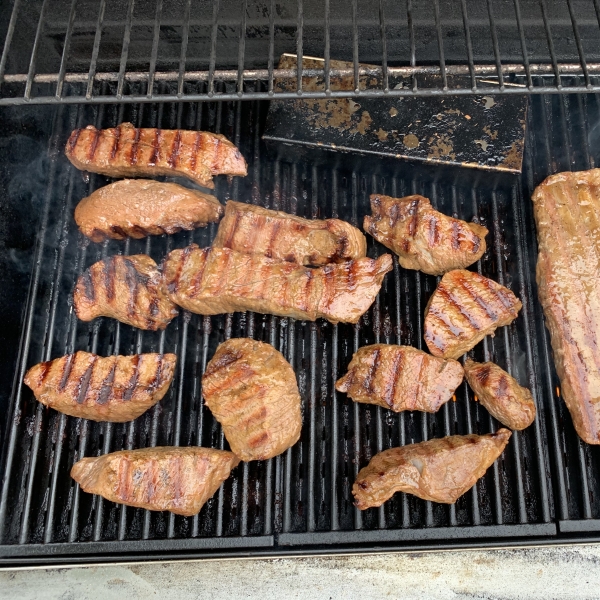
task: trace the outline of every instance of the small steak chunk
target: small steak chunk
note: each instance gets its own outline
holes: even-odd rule
[[[463,380],[463,369],[459,362],[435,357],[415,348],[395,345],[377,344],[360,348],[354,355],[349,365],[347,374],[337,381],[336,387],[338,391],[347,393],[354,401],[379,405],[397,412],[408,410],[416,410],[433,413],[438,411],[441,406],[451,398],[454,391]]]
[[[412,494],[424,500],[450,504],[455,503],[459,497],[472,488],[504,450],[512,434],[509,430],[501,428],[494,434],[479,435],[451,436],[386,450],[374,456],[368,465],[359,472],[352,490],[355,500],[355,505],[362,510],[372,507],[378,507],[399,491]]]
[[[47,406],[68,415],[98,421],[123,422],[135,419],[162,399],[170,386],[174,373],[177,358],[175,354],[142,354],[130,356],[119,356],[101,357],[87,352],[79,351],[54,360],[37,364],[30,368],[24,377],[24,383],[32,389],[37,400]]]
[[[155,262],[148,255],[119,256],[105,258],[95,263],[79,277],[74,292],[74,307],[79,320],[90,321],[99,316],[107,316],[141,329],[150,330],[164,329],[178,313],[176,306],[169,299],[160,273]]]
[[[226,203],[225,216],[219,226],[218,232],[212,246],[216,248],[227,248],[246,254],[256,254],[309,266],[322,266],[329,263],[339,263],[348,260],[366,257],[366,239],[360,231],[348,223],[337,219],[321,220],[317,219],[309,220],[289,214],[239,202],[230,201]]]
[[[228,476],[232,470],[240,461],[232,452],[200,447],[152,447],[140,449],[120,451],[96,457],[86,457],[74,464],[71,470],[71,477],[80,484],[82,491],[102,496],[109,501],[150,510],[167,511],[184,516],[195,516]]]
[[[536,407],[531,393],[527,388],[521,387],[515,379],[493,362],[479,363],[467,359],[464,367],[466,379],[484,407],[499,421],[504,425],[515,430],[522,430],[532,424],[536,414]]]
[[[425,331],[424,338],[431,353],[445,358],[457,359],[473,347],[487,335],[491,334],[499,327],[507,325],[515,319],[522,306],[521,302],[509,289],[479,274],[464,270],[454,270],[444,275],[440,283],[430,299],[425,312]]]
[[[123,123],[114,128],[99,130],[92,125],[72,131],[64,151],[72,164],[79,169],[118,178],[123,177],[154,176],[161,175],[186,177],[205,187],[214,188],[212,177],[220,174],[245,176],[247,172],[246,162],[236,147],[222,135],[199,131],[157,129],[153,128],[136,128],[132,123]]]
[[[298,441],[302,424],[301,401],[294,371],[283,355],[269,344],[245,338],[236,338],[222,343],[207,366],[202,381],[202,389],[206,404],[223,428],[223,432],[234,454],[244,461],[263,460],[279,455]]]
[[[87,197],[81,200],[75,210],[75,220],[82,233],[96,242],[101,242],[108,238],[122,240],[128,236],[138,239],[151,235],[172,234],[182,230],[191,230],[219,220],[224,208],[213,196],[175,184],[141,179],[125,179],[100,188]]]
[[[264,313],[313,321],[321,317],[334,323],[343,322],[356,323],[371,305],[380,289],[385,274],[393,268],[391,255],[383,255],[376,260],[364,258],[314,269],[257,255],[249,255],[223,248],[201,248],[193,244],[184,249],[171,251],[167,256],[162,267],[171,300],[186,310],[203,315],[209,315],[248,310]]]
[[[381,243],[398,254],[401,266],[407,269],[413,269],[434,275],[441,275],[450,270],[464,268],[479,260],[486,250],[485,236],[489,233],[486,227],[447,216],[433,209],[429,200],[421,195],[414,195],[403,198],[394,198],[382,195],[371,195],[371,203],[372,215],[364,218],[364,229]]]

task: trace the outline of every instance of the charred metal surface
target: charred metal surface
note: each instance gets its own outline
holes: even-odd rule
[[[490,96],[408,98],[304,99],[271,102],[263,139],[286,146],[302,146],[309,152],[315,148],[396,159],[516,173],[521,173],[528,99],[519,95]],[[355,87],[353,76],[331,78],[330,91],[350,90]],[[323,77],[305,77],[302,81],[303,91],[321,91],[325,89]],[[363,75],[359,77],[359,90],[382,86],[381,75]],[[389,76],[389,87],[395,89],[412,86],[410,77]],[[278,68],[293,69],[297,63],[295,55],[283,54]],[[419,78],[420,86],[435,88],[441,83],[435,74]],[[448,87],[462,88],[467,85],[466,77],[448,76]],[[303,57],[303,68],[322,68],[323,59]],[[280,91],[295,91],[296,80],[279,80],[276,85]],[[331,61],[331,68],[347,68],[351,63]],[[496,86],[493,81],[479,81],[480,87],[489,86],[491,92]]]

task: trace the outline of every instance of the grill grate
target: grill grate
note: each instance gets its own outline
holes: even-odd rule
[[[598,96],[536,96],[532,101],[523,185],[515,178],[461,185],[441,172],[346,171],[331,163],[289,162],[268,158],[260,137],[269,104],[262,102],[165,103],[42,107],[28,109],[41,121],[52,123],[45,138],[50,159],[44,171],[43,187],[28,178],[17,191],[8,184],[9,193],[41,198],[38,238],[9,414],[3,461],[4,484],[0,496],[0,562],[78,561],[145,556],[248,554],[437,546],[500,544],[564,540],[599,527],[600,507],[596,469],[598,449],[579,444],[563,404],[556,396],[557,383],[535,288],[535,234],[528,195],[550,171],[593,166],[600,133],[586,125],[597,123],[600,109]],[[92,174],[88,181],[67,162],[61,150],[72,128],[89,123],[105,128],[128,120],[140,126],[197,128],[220,132],[239,145],[250,166],[248,178],[218,179],[216,193],[222,201],[233,198],[310,217],[336,216],[360,225],[372,191],[398,196],[421,192],[440,210],[469,220],[476,217],[490,229],[488,251],[474,269],[508,286],[524,301],[520,318],[474,349],[475,360],[495,360],[532,389],[540,413],[533,427],[514,435],[506,452],[473,490],[449,507],[398,494],[381,508],[361,512],[353,507],[350,490],[358,470],[380,449],[447,435],[490,432],[498,426],[464,384],[438,414],[392,413],[376,406],[354,404],[332,387],[359,346],[377,342],[401,343],[422,347],[422,312],[439,279],[393,266],[373,307],[357,325],[302,322],[254,313],[207,317],[183,313],[163,332],[143,332],[105,318],[89,324],[76,321],[69,298],[78,274],[103,255],[148,252],[157,262],[172,248],[195,242],[204,247],[214,237],[216,226],[170,236],[96,244],[84,241],[71,217],[77,200],[109,180]],[[297,373],[304,414],[301,442],[274,460],[241,465],[197,517],[189,518],[122,507],[81,492],[67,474],[76,459],[125,448],[171,444],[225,447],[222,431],[202,402],[199,378],[219,342],[242,335],[269,342],[282,351]],[[80,348],[106,354],[174,350],[180,357],[176,378],[160,404],[131,424],[100,424],[67,417],[44,408],[20,382],[27,367]],[[4,131],[13,131],[22,120],[23,109],[16,109],[5,118]],[[1,175],[10,180],[34,154]],[[385,249],[369,238],[369,256],[380,255]],[[103,95],[116,93],[117,83],[104,83]],[[177,83],[161,84],[161,93],[176,92]],[[196,92],[205,94],[207,83],[197,83]]]
[[[363,0],[292,0],[261,2],[242,0],[130,0],[116,3],[108,0],[30,1],[15,0],[0,8],[0,104],[103,103],[170,101],[174,99],[207,100],[216,97],[227,100],[269,98],[325,97],[362,95],[366,97],[489,93],[478,88],[479,78],[497,78],[499,85],[495,93],[587,92],[600,90],[592,75],[600,73],[600,11],[597,0],[520,1],[434,0],[432,9],[430,0],[379,0],[378,4]],[[363,89],[330,92],[330,78],[337,75],[358,76],[376,74],[381,84]],[[319,92],[301,91],[302,76],[320,75],[326,80],[326,90]],[[283,52],[295,52],[299,58],[297,69],[276,69],[277,60]],[[325,59],[324,70],[303,69],[302,56],[319,56]],[[274,91],[274,78],[296,80],[299,91]],[[352,61],[352,69],[332,69],[330,59]],[[451,75],[470,75],[470,83],[448,84]],[[406,85],[389,87],[388,76],[406,77]],[[174,83],[176,87],[160,88],[165,81]],[[419,77],[428,74],[427,84]],[[117,84],[106,89],[106,82]],[[430,75],[438,76],[433,84]]]

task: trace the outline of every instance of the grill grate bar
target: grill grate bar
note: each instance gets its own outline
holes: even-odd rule
[[[416,64],[416,50],[415,35],[412,11],[412,0],[407,0],[407,23],[409,32],[410,54],[410,66],[415,68]],[[416,93],[418,88],[417,82],[417,78],[416,73],[413,73],[411,78],[412,82],[412,89],[413,93]]]
[[[124,32],[118,79],[116,95],[117,99],[121,99],[123,94],[124,78],[126,70],[130,43],[134,4],[135,0],[129,0],[125,28]]]
[[[10,18],[5,39],[1,57],[0,60],[0,84],[4,79],[7,60],[14,33],[19,12],[19,7],[21,0],[14,0],[13,7]]]
[[[357,0],[352,0],[352,45],[353,67],[353,71],[354,91],[357,95],[360,94],[359,63],[358,34],[357,9]]]
[[[48,2],[48,0],[44,0],[41,8],[33,46],[31,54],[28,73],[25,88],[24,97],[27,101],[31,95],[31,90],[36,68],[36,61],[40,42],[45,20],[45,14]]]
[[[94,80],[96,76],[96,69],[99,52],[106,5],[106,0],[100,0],[98,16],[96,26],[91,62],[87,77],[87,86],[86,97],[89,101],[93,96],[93,90]]]
[[[504,83],[500,51],[499,47],[497,29],[492,4],[492,0],[487,0],[487,8],[489,17],[490,29],[492,38],[493,48],[497,69],[497,74],[499,81],[499,88],[501,92],[504,88]]]
[[[75,19],[77,0],[72,0],[70,9],[68,22],[63,49],[57,83],[56,91],[55,95],[58,100],[62,97],[63,88],[69,54],[70,46],[72,38],[73,28]],[[4,73],[2,68],[0,65],[0,73]],[[0,82],[2,77],[0,76]]]
[[[443,36],[440,18],[439,0],[434,0],[434,13],[437,36],[440,67],[440,70],[442,78],[442,89],[447,91],[448,87],[444,53]]]
[[[379,0],[379,10],[380,32],[382,51],[382,64],[383,86],[384,93],[389,92],[389,80],[387,56],[388,56],[387,43],[386,25],[384,4],[383,0]]]
[[[577,49],[585,81],[586,87],[591,87],[591,83],[589,73],[588,73],[585,55],[583,48],[576,16],[573,9],[572,0],[566,0],[567,5],[575,39]]]
[[[331,92],[331,87],[330,83],[331,73],[330,63],[331,49],[330,22],[330,0],[325,0],[325,36],[324,59],[325,92],[328,96]]]
[[[188,44],[189,38],[189,25],[191,5],[191,0],[187,0],[185,7],[185,11],[183,23],[181,49],[180,54],[178,75],[177,82],[177,93],[178,97],[182,97],[184,92],[184,79]]]
[[[299,96],[303,90],[302,72],[303,70],[303,31],[304,23],[303,4],[303,0],[298,0],[297,5],[297,17],[296,40],[296,55],[297,59],[296,76],[296,89]]]
[[[475,75],[475,69],[473,51],[467,7],[466,0],[461,0],[461,8],[467,53],[467,57],[470,77],[471,77],[471,89],[474,93],[477,89],[477,85]]]
[[[213,0],[213,17],[211,33],[211,42],[210,57],[208,79],[208,96],[212,97],[214,93],[214,82],[216,63],[217,40],[218,28],[218,17],[220,0]]]
[[[533,87],[533,83],[529,63],[527,47],[521,14],[520,4],[519,0],[514,0],[514,5],[515,13],[519,35],[523,60],[523,65],[525,70],[527,86],[530,91]]]
[[[246,23],[247,21],[247,0],[242,0],[242,4],[241,8],[242,14],[242,18],[240,28],[240,36],[238,54],[238,74],[237,87],[239,97],[243,96],[244,83],[243,75],[244,69],[244,62],[247,27]]]
[[[545,0],[539,0],[540,7],[549,51],[552,65],[553,67],[557,89],[561,89],[562,86],[561,81],[559,68],[550,27],[547,15],[546,3]]]
[[[147,97],[151,98],[153,94],[156,70],[156,66],[158,55],[158,50],[160,38],[160,34],[162,14],[163,0],[157,0],[153,32],[153,38],[150,58],[148,78]]]

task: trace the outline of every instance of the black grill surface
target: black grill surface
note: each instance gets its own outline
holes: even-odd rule
[[[600,528],[599,450],[579,442],[559,392],[535,285],[535,229],[528,195],[552,171],[593,167],[600,147],[598,96],[532,96],[530,104],[524,177],[492,182],[487,176],[466,180],[462,173],[385,168],[348,171],[337,165],[286,162],[269,156],[260,139],[269,103],[260,102],[88,105],[6,109],[2,114],[1,180],[6,206],[0,224],[3,234],[0,314],[4,320],[1,405],[4,423],[0,509],[0,563],[22,564],[181,556],[247,555],[520,544],[572,540]],[[494,360],[531,388],[538,407],[538,418],[528,430],[514,433],[507,450],[475,487],[451,507],[397,494],[381,508],[359,512],[352,504],[351,486],[359,469],[382,449],[451,434],[486,433],[500,426],[474,399],[465,382],[437,414],[393,413],[378,407],[356,404],[333,388],[357,347],[377,342],[409,344],[421,348],[424,307],[439,280],[395,265],[373,306],[356,326],[305,322],[252,313],[205,317],[182,312],[164,332],[143,332],[104,317],[88,324],[76,320],[70,295],[80,272],[106,255],[149,253],[158,263],[169,250],[190,244],[209,245],[216,232],[216,224],[190,233],[100,244],[89,243],[77,230],[72,213],[78,200],[109,180],[79,172],[64,157],[63,148],[71,129],[89,124],[108,128],[125,120],[144,127],[197,128],[223,133],[240,147],[249,164],[248,178],[218,179],[216,192],[221,201],[232,198],[309,217],[339,217],[359,225],[368,209],[368,194],[376,192],[399,196],[417,192],[430,198],[435,208],[467,220],[475,219],[489,228],[488,250],[473,269],[511,288],[524,302],[518,320],[482,341],[470,354],[477,360]],[[220,427],[203,403],[200,381],[205,366],[222,340],[243,335],[263,340],[280,349],[296,370],[302,400],[303,426],[301,441],[284,454],[268,461],[240,464],[197,517],[188,518],[121,506],[80,491],[68,474],[75,460],[122,449],[166,445],[227,447]],[[178,372],[164,400],[134,422],[122,424],[99,423],[67,417],[37,403],[21,377],[30,365],[82,349],[103,355],[158,351],[178,353]],[[386,250],[368,237],[368,252],[373,258]]]

